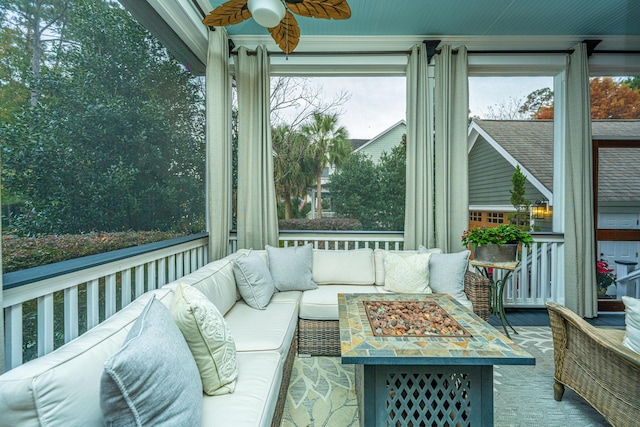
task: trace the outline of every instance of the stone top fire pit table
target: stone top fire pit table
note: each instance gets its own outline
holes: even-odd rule
[[[447,295],[387,294],[338,294],[342,364],[355,364],[360,426],[366,426],[438,424],[485,426],[493,425],[493,365],[535,365],[535,358],[493,327]]]

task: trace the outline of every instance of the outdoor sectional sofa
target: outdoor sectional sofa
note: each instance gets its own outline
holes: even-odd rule
[[[282,291],[271,294],[264,309],[253,308],[241,297],[236,280],[238,273],[238,258],[248,255],[252,251],[243,250],[211,263],[176,281],[146,293],[102,323],[53,352],[15,368],[0,376],[0,426],[31,425],[68,425],[97,426],[105,423],[101,406],[100,384],[106,362],[122,349],[130,330],[136,328],[138,317],[158,302],[169,309],[174,298],[185,285],[198,289],[222,314],[235,344],[235,356],[238,368],[235,390],[231,393],[212,396],[202,393],[202,421],[191,420],[200,425],[280,426],[292,366],[296,353],[339,355],[337,293],[383,293],[385,251],[367,249],[344,251],[319,250],[313,249],[312,277],[318,285],[316,289]],[[464,262],[464,290],[469,298],[459,298],[485,320],[489,316],[489,283],[482,276],[469,272]],[[148,386],[149,406],[154,398],[172,387],[170,370],[166,380]],[[162,351],[147,358],[151,369],[166,355]],[[432,279],[447,272],[430,267],[432,288],[440,288]],[[449,256],[459,265],[469,255],[462,253]],[[269,265],[266,250],[255,251]],[[446,267],[447,256],[443,255],[439,267]],[[403,257],[417,252],[403,251]],[[186,366],[193,361],[184,359]]]

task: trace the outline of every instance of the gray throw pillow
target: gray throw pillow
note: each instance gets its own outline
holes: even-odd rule
[[[250,306],[257,309],[265,309],[270,301],[275,291],[275,285],[268,267],[261,256],[252,251],[246,255],[238,257],[234,262],[233,269],[237,287],[242,297],[246,302]]]
[[[303,246],[284,248],[279,248],[266,245],[270,272],[277,290],[282,291],[298,290],[300,291],[316,289],[317,285],[312,279],[313,249],[312,245],[308,244]]]
[[[458,253],[446,254],[433,253],[430,261],[429,272],[430,277],[429,284],[434,293],[448,294],[460,301],[467,300],[466,294],[464,292],[464,277],[468,267],[468,262],[470,254],[468,249]]]
[[[100,384],[100,403],[105,425],[132,426],[200,426],[202,415],[202,385],[198,369],[184,337],[174,322],[168,309],[154,297],[148,303],[128,334],[123,347],[105,362]]]

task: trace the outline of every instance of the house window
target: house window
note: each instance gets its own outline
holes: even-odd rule
[[[504,222],[504,213],[500,212],[487,212],[487,221],[488,223],[501,224]]]
[[[472,222],[482,222],[482,211],[471,211],[469,221]]]

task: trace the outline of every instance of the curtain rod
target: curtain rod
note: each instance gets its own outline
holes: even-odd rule
[[[370,51],[353,51],[331,52],[327,51],[309,52],[290,52],[288,56],[326,56],[349,55],[369,55],[373,56],[392,55],[396,56],[403,55],[407,55],[411,54],[411,50],[392,50]],[[466,53],[473,55],[484,55],[507,54],[562,54],[573,53],[573,49],[543,50],[527,50],[523,49],[515,50],[471,50]],[[286,53],[274,51],[267,53],[271,56],[287,56]],[[247,55],[251,56],[256,54],[256,50],[248,50]],[[451,51],[454,55],[458,53],[458,49],[452,49]],[[237,55],[239,51],[232,51],[230,55]],[[609,53],[609,51],[597,51],[596,53]],[[441,49],[436,49],[435,53],[440,53]],[[613,51],[611,52],[621,53],[626,51]],[[636,51],[630,51],[632,54]]]

